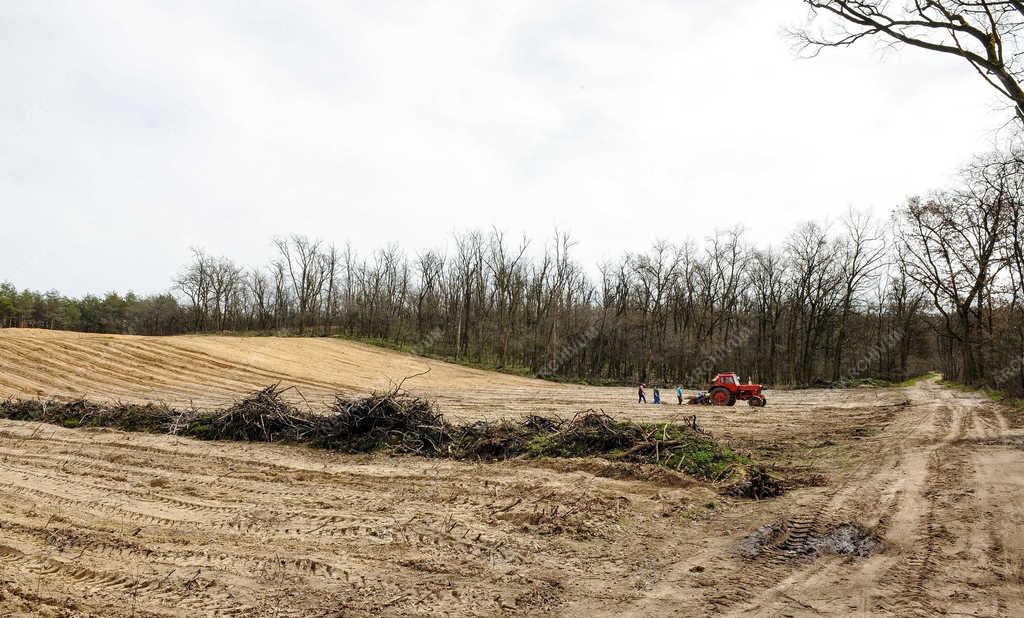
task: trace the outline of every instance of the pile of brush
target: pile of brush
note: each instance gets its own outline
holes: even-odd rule
[[[367,452],[386,449],[404,453],[438,456],[444,454],[451,427],[433,407],[429,401],[405,395],[396,390],[363,398],[352,399],[336,397],[330,413],[319,417],[309,440],[314,446],[349,452]]]
[[[167,433],[207,440],[302,443],[348,453],[388,452],[435,457],[492,461],[520,457],[599,457],[614,461],[653,464],[716,482],[739,479],[733,490],[738,495],[759,498],[775,494],[774,480],[762,470],[752,469],[750,460],[713,439],[697,425],[695,416],[686,423],[649,424],[618,420],[602,412],[589,410],[569,419],[529,416],[520,419],[452,424],[436,411],[431,402],[394,390],[360,398],[336,397],[327,414],[301,410],[286,399],[287,389],[273,384],[217,412],[175,411],[165,406],[126,404],[105,405],[79,400],[68,402],[9,400],[0,402],[0,418],[45,422],[69,427],[92,426],[156,433]]]
[[[176,423],[177,431],[171,432],[207,440],[257,441],[266,442],[306,442],[316,427],[318,418],[313,413],[301,412],[285,400],[282,395],[289,390],[273,384],[249,396],[216,413],[199,413],[185,414],[183,420]]]
[[[749,460],[716,441],[696,424],[695,418],[688,423],[641,423],[618,420],[604,413],[591,410],[576,415],[573,419],[547,431],[537,431],[528,443],[524,454],[531,456],[566,457],[599,456],[607,459],[659,465],[709,480],[717,480],[733,474],[731,469],[748,465]]]
[[[101,404],[80,399],[65,402],[51,401],[9,399],[0,402],[0,417],[13,420],[39,422],[71,428],[86,427],[116,427],[125,431],[163,433],[176,413],[164,405],[150,404],[141,405],[120,403],[110,404]]]

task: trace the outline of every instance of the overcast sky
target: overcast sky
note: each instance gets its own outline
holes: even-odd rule
[[[989,149],[1009,114],[965,64],[911,50],[884,53],[871,46],[832,51],[814,60],[797,60],[781,29],[804,23],[806,13],[799,0],[679,0],[675,2],[423,2],[153,2],[7,2],[0,16],[0,276],[20,287],[68,292],[164,291],[194,245],[250,265],[268,261],[274,234],[302,233],[366,251],[393,241],[409,252],[448,245],[453,231],[497,226],[516,236],[524,231],[542,244],[557,225],[578,239],[577,256],[587,263],[647,247],[653,239],[699,239],[716,229],[744,225],[758,243],[779,243],[800,220],[838,218],[850,205],[884,215],[906,198],[943,185],[973,153]]]

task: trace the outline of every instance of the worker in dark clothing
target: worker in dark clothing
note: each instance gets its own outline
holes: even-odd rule
[[[657,386],[655,386],[653,390],[653,404],[660,404],[661,402],[660,396],[660,392]]]
[[[647,403],[645,395],[645,384],[641,383],[638,390],[638,403]]]

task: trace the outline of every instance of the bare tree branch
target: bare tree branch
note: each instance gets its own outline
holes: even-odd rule
[[[906,0],[902,2],[886,0],[803,0],[811,9],[811,23],[822,13],[831,16],[836,28],[832,33],[812,32],[810,25],[788,32],[800,51],[810,57],[816,56],[825,48],[848,47],[865,39],[874,39],[962,58],[995,90],[1014,105],[1018,119],[1024,124],[1024,90],[1021,86],[1022,70],[1018,59],[1022,51],[1020,36],[1024,29],[1024,0]]]

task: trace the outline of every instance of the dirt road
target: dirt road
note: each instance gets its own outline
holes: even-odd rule
[[[1005,409],[972,395],[958,394],[929,382],[907,391],[911,404],[895,415],[885,430],[865,441],[852,455],[847,467],[828,487],[799,493],[777,502],[760,515],[761,523],[785,522],[784,531],[766,545],[762,554],[748,560],[725,558],[736,545],[736,538],[719,534],[691,555],[670,565],[644,595],[625,605],[634,616],[668,611],[682,615],[698,612],[771,615],[938,615],[1012,616],[1024,613],[1024,538],[1020,533],[1024,493],[1024,433],[1020,415],[1008,417]],[[834,555],[808,556],[816,536],[847,522],[859,523],[879,538],[880,546],[865,558]],[[719,524],[730,528],[732,517],[726,516]],[[701,576],[692,576],[695,568],[708,567]],[[735,524],[748,521],[744,513]]]

